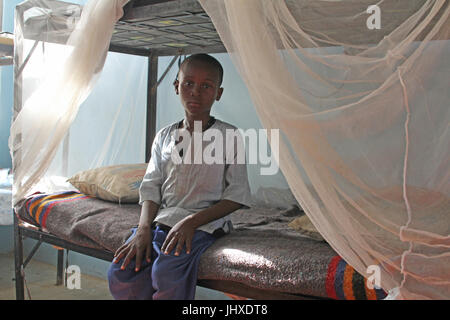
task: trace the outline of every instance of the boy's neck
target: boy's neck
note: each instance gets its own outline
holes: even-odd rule
[[[187,114],[183,122],[183,127],[187,129],[188,131],[192,133],[194,129],[194,122],[197,121],[201,121],[202,123],[202,131],[204,131],[210,126],[210,122],[215,118],[213,116],[212,118],[209,114],[201,117],[189,117]]]

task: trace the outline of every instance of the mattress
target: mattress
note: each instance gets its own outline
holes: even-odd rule
[[[198,278],[209,280],[226,280],[238,282],[255,288],[334,299],[380,299],[386,296],[384,290],[367,288],[364,278],[350,266],[324,241],[316,241],[287,226],[292,220],[304,214],[302,210],[295,206],[284,210],[266,207],[258,207],[238,210],[230,215],[235,229],[229,234],[218,239],[201,257]],[[140,206],[136,204],[119,204],[105,201],[76,192],[71,191],[49,194],[35,194],[19,202],[15,209],[18,218],[60,238],[79,245],[113,252],[131,235],[131,228],[139,224]]]

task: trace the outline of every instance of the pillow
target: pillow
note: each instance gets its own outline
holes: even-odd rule
[[[294,206],[301,207],[290,190],[289,188],[265,187],[259,187],[256,194],[252,195],[252,207],[265,207],[283,209],[289,209]]]
[[[311,222],[309,218],[305,215],[302,215],[302,216],[295,219],[287,225],[300,233],[305,236],[318,241],[325,241],[324,239]]]
[[[69,182],[82,193],[104,200],[121,203],[139,203],[139,188],[145,174],[147,166],[146,162],[141,164],[129,164],[108,166],[79,172],[66,181]]]

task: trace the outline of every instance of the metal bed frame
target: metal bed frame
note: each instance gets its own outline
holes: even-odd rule
[[[128,3],[124,8],[124,16],[116,24],[109,51],[144,56],[148,57],[148,71],[146,133],[146,142],[152,141],[156,132],[156,109],[157,87],[174,63],[178,56],[201,52],[216,53],[227,52],[224,47],[215,29],[208,16],[196,0],[135,0]],[[42,243],[47,243],[58,247],[56,285],[63,285],[64,263],[64,249],[68,255],[69,250],[110,262],[113,258],[113,252],[80,246],[43,231],[38,227],[27,224],[19,219],[13,209],[14,221],[15,279],[16,300],[25,300],[25,283],[24,270],[27,265]],[[256,299],[317,299],[319,298],[296,294],[291,294],[253,288],[237,282],[199,279],[198,285],[207,288]],[[22,56],[22,48],[16,46],[15,51],[14,62],[15,78],[20,80],[22,69],[26,66],[27,58]],[[158,80],[158,56],[175,56],[166,70]],[[38,240],[25,259],[23,253],[23,241],[25,237]],[[15,85],[15,111],[19,110],[21,93],[19,85]],[[31,7],[26,2],[17,6],[19,14]],[[146,143],[146,162],[150,156],[150,144]],[[36,47],[39,41],[49,40],[34,37]],[[53,39],[54,42],[63,42],[59,39]],[[61,8],[68,4],[61,2]],[[183,33],[189,31],[189,36]],[[35,49],[31,49],[30,56]]]

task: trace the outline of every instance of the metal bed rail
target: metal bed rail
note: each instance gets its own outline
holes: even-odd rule
[[[85,247],[75,244],[51,234],[44,232],[40,230],[22,226],[14,211],[14,239],[15,261],[15,276],[16,300],[25,300],[25,277],[24,272],[25,268],[39,248],[42,243],[50,244],[59,247],[57,255],[57,270],[56,285],[60,285],[63,284],[63,280],[64,268],[63,264],[64,256],[64,249],[72,251],[92,257],[111,262],[114,255],[111,251]],[[36,244],[32,248],[28,255],[24,261],[23,242],[25,238],[29,238],[37,240]]]

